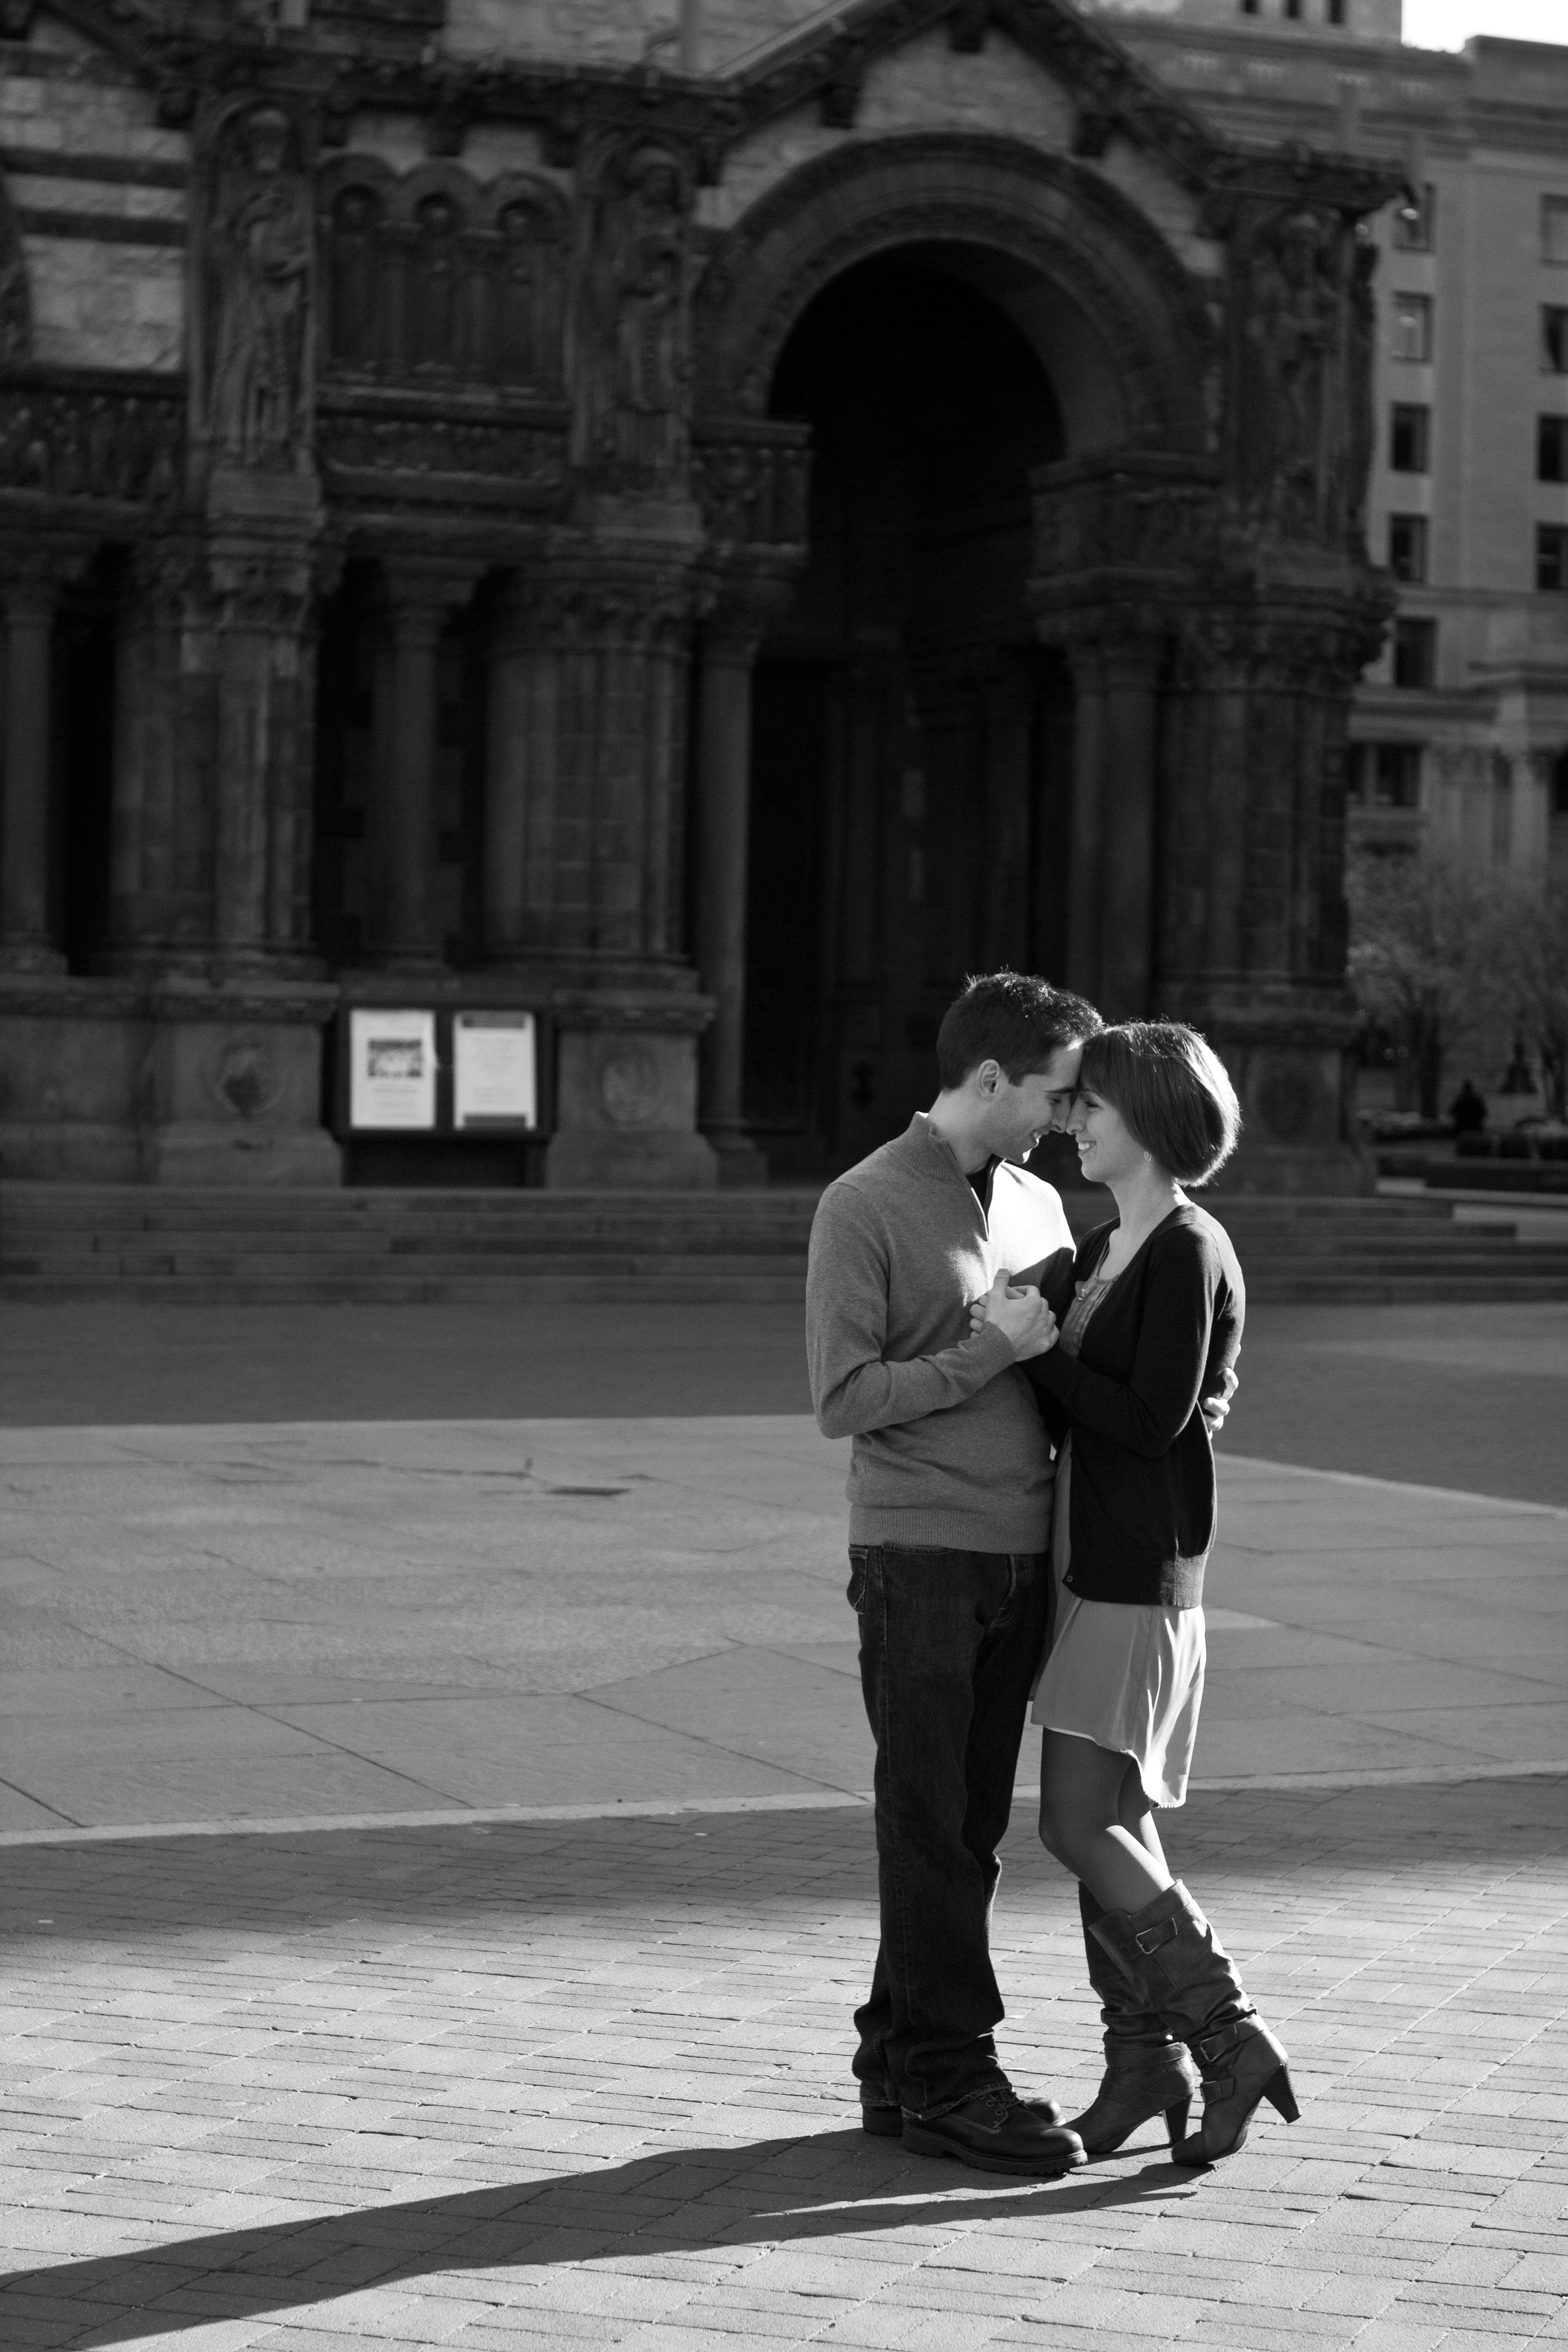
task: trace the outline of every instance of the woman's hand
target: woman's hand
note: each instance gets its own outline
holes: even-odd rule
[[[1058,1335],[1055,1318],[1037,1288],[1026,1286],[1011,1286],[1006,1270],[999,1270],[989,1292],[970,1305],[971,1338],[989,1324],[994,1324],[1011,1342],[1017,1361],[1046,1354],[1056,1344]]]

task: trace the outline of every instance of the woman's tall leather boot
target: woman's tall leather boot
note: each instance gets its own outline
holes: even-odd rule
[[[1110,2154],[1150,2117],[1163,2113],[1173,2148],[1186,2133],[1191,2100],[1199,2084],[1198,2074],[1182,2043],[1175,2041],[1092,1932],[1102,1910],[1088,1888],[1080,1883],[1079,1892],[1090,1985],[1101,2000],[1106,2072],[1093,2104],[1067,2126],[1079,2136],[1089,2157]]]
[[[1203,2126],[1173,2149],[1173,2161],[1189,2166],[1207,2164],[1241,2147],[1257,2105],[1267,2097],[1289,2122],[1298,2118],[1284,2048],[1256,2013],[1231,1960],[1184,1885],[1179,1881],[1136,1913],[1109,1913],[1093,1922],[1091,1932],[1176,2037],[1187,2044],[1201,2071],[1205,2105]]]

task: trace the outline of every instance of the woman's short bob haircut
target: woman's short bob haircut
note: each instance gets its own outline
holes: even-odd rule
[[[1106,1028],[1085,1041],[1079,1088],[1093,1092],[1115,1107],[1133,1137],[1175,1181],[1194,1186],[1207,1183],[1234,1151],[1242,1125],[1238,1101],[1224,1066],[1201,1034],[1182,1024],[1133,1021]]]

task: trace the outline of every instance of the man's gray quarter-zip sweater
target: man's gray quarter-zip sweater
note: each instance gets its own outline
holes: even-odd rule
[[[1006,1338],[989,1326],[971,1339],[967,1308],[1002,1269],[1037,1282],[1074,1244],[1057,1191],[1005,1160],[994,1166],[988,1213],[951,1150],[920,1114],[907,1130],[837,1180],[824,1193],[813,1224],[807,1281],[806,1340],[813,1400],[819,1426],[827,1437],[852,1437],[849,1541],[1007,1552],[1041,1552],[1048,1541],[1053,1469],[1050,1447],[1032,1393]]]

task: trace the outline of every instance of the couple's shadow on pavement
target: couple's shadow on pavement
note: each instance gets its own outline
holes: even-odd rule
[[[934,2223],[1055,2216],[1193,2194],[1192,2179],[1150,2148],[1124,2152],[1156,2159],[1131,2178],[1098,2165],[1048,2182],[992,2176],[878,2147],[857,2130],[652,2152],[618,2166],[158,2244],[149,2250],[0,2273],[0,2342],[7,2341],[6,2308],[66,2352],[121,2345],[226,2321],[257,2320],[367,2290],[468,2271],[515,2270],[621,2254],[690,2253],[743,2244],[775,2245]]]

